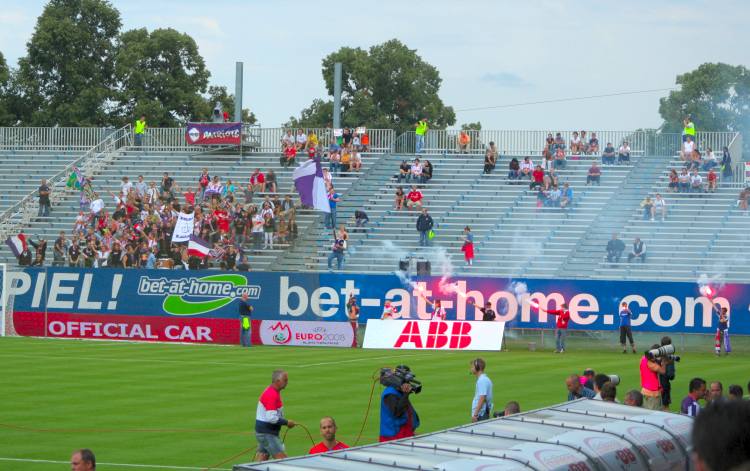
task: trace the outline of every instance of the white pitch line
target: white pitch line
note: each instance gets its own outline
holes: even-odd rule
[[[99,462],[97,464],[102,466],[125,467],[153,469],[163,469],[186,470],[204,470],[208,469],[227,470],[231,470],[231,468],[214,468],[198,467],[178,466],[162,465],[140,464]],[[63,464],[70,465],[69,461],[52,460],[32,459],[10,458],[0,457],[0,461],[23,462],[50,464]]]
[[[420,356],[424,356],[425,354],[414,353],[416,354],[405,354],[393,355],[374,357],[370,357],[354,359],[315,363],[302,365],[294,365],[300,367],[308,367],[315,366],[330,365],[342,363],[346,363],[363,361],[384,359],[391,358],[399,358]]]

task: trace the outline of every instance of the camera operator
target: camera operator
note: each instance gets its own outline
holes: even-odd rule
[[[644,397],[644,402],[643,407],[652,410],[660,410],[662,407],[662,389],[659,380],[658,374],[665,374],[665,367],[661,364],[657,358],[652,355],[650,351],[646,351],[640,363],[641,392]],[[661,345],[653,344],[650,350],[659,349]]]
[[[420,424],[419,417],[417,413],[410,402],[409,397],[413,390],[412,384],[402,380],[402,383],[398,389],[392,385],[388,385],[384,390],[381,396],[380,431],[379,442],[385,442],[414,436],[416,430]],[[402,371],[409,371],[408,367],[402,367],[400,365],[392,375],[404,377]],[[381,371],[381,383],[383,383],[382,373]]]
[[[659,374],[659,382],[662,389],[661,401],[662,407],[664,411],[669,411],[670,404],[672,403],[671,394],[671,382],[676,378],[675,362],[672,358],[672,356],[668,356],[661,359],[661,363],[665,366],[665,371],[663,374]],[[661,338],[661,345],[663,346],[672,344],[672,340],[668,335]]]
[[[486,362],[481,358],[477,358],[471,362],[470,371],[477,379],[475,389],[475,393],[472,402],[472,412],[471,421],[476,422],[489,419],[493,404],[493,383],[485,373]]]

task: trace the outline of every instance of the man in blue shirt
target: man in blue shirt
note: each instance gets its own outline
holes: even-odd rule
[[[336,217],[336,213],[337,203],[341,201],[341,195],[335,192],[335,189],[331,186],[328,193],[328,197],[330,209],[330,213],[325,214],[325,225],[327,229],[335,229],[337,221]]]
[[[576,374],[571,374],[566,380],[566,386],[569,392],[567,400],[570,401],[581,398],[593,399],[597,395],[593,390],[583,386],[581,382],[580,376]]]
[[[492,382],[484,372],[486,365],[485,361],[481,358],[477,358],[470,363],[470,371],[477,379],[475,389],[475,393],[472,402],[472,422],[487,420],[490,416],[493,405],[493,387]]]
[[[630,311],[626,302],[622,302],[619,310],[620,330],[620,342],[623,350],[623,354],[627,353],[626,348],[626,336],[630,344],[633,354],[636,354],[636,350],[633,339],[631,326],[632,316],[632,312]]]
[[[248,302],[249,296],[247,293],[243,293],[239,304],[238,311],[241,321],[241,345],[244,347],[251,347],[251,316],[253,308]]]

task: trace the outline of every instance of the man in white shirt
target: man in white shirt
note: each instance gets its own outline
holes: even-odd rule
[[[703,191],[702,182],[702,178],[700,174],[699,174],[697,170],[693,170],[693,171],[690,177],[691,192],[697,192],[699,193]]]
[[[295,143],[295,139],[293,135],[291,130],[287,130],[285,135],[283,136],[282,141],[282,147],[286,147],[293,146]]]
[[[307,141],[307,137],[302,129],[298,129],[296,137],[296,145],[298,150],[304,149],[306,147]]]
[[[130,191],[133,186],[132,182],[130,182],[128,176],[123,176],[122,179],[121,190],[121,194],[123,199],[127,198],[128,195]]]
[[[253,240],[253,246],[254,250],[259,251],[261,250],[261,245],[263,241],[264,233],[264,224],[265,220],[260,211],[252,218],[252,229],[251,229]]]
[[[661,214],[661,220],[664,221],[666,216],[666,208],[667,204],[663,197],[658,193],[656,193],[654,202],[654,206],[655,212]]]
[[[477,378],[474,395],[472,402],[471,416],[472,423],[489,419],[493,405],[493,386],[492,382],[484,372],[486,364],[482,358],[478,358],[470,362],[470,372]]]
[[[527,155],[520,165],[520,173],[521,177],[527,178],[531,179],[534,168],[534,164]]]

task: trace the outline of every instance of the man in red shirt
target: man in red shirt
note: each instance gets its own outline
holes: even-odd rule
[[[557,316],[555,333],[556,341],[556,349],[555,353],[564,353],[565,349],[565,340],[567,333],[568,325],[570,318],[570,314],[567,303],[563,303],[560,310],[550,310],[548,311],[540,307],[540,312],[545,312],[552,315]]]
[[[309,450],[309,454],[313,454],[324,453],[329,451],[340,450],[348,448],[350,447],[342,442],[336,440],[335,436],[337,429],[335,421],[332,417],[325,416],[320,421],[320,433],[323,439],[321,442],[315,445]]]
[[[407,195],[407,209],[411,209],[415,206],[422,207],[423,194],[418,190],[416,186],[412,186],[410,191]]]
[[[265,192],[265,175],[261,172],[259,168],[256,168],[254,172],[251,174],[250,179],[251,191],[256,192]]]
[[[717,175],[714,170],[715,169],[711,168],[708,173],[707,177],[708,183],[707,191],[711,192],[715,192],[717,188]]]
[[[543,186],[544,176],[544,171],[541,166],[538,165],[532,173],[532,181],[529,188],[533,189],[536,187],[538,188]]]

